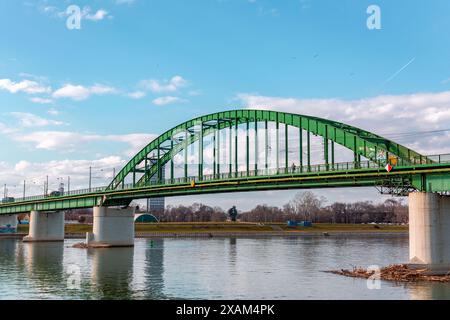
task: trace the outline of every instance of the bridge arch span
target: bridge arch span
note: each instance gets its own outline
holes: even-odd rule
[[[234,130],[234,136],[230,137],[230,141],[235,141],[234,146],[230,143],[230,148],[234,148],[234,164],[230,163],[229,172],[238,172],[238,164],[237,155],[239,151],[237,147],[237,134],[239,125],[246,124],[248,133],[249,124],[253,123],[257,131],[263,122],[266,130],[269,123],[274,123],[277,130],[281,126],[285,126],[286,139],[288,126],[300,129],[299,137],[304,137],[302,132],[306,132],[306,150],[303,150],[305,142],[300,138],[299,146],[300,154],[300,166],[309,166],[311,153],[310,146],[310,134],[322,137],[324,142],[324,156],[326,164],[328,164],[329,143],[340,145],[353,151],[355,164],[363,157],[382,166],[389,162],[391,158],[403,165],[414,163],[426,163],[430,160],[418,153],[402,145],[371,132],[343,123],[316,117],[275,111],[243,109],[213,113],[192,119],[171,128],[149,143],[128,162],[116,176],[107,188],[108,191],[122,188],[126,180],[131,180],[134,186],[145,186],[152,178],[161,181],[163,166],[171,161],[171,175],[173,179],[173,158],[181,152],[188,154],[185,150],[195,142],[199,142],[198,153],[198,173],[200,181],[203,175],[203,141],[206,136],[213,134],[216,138],[215,132],[228,128],[230,133]],[[184,173],[187,178],[187,160],[185,156]],[[247,137],[247,170],[249,170],[248,159],[248,134]],[[287,150],[287,138],[285,141]],[[213,170],[216,171],[216,163]],[[279,140],[277,135],[277,145]]]

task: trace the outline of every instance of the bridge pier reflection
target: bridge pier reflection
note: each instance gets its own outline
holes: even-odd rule
[[[164,239],[152,239],[146,241],[147,248],[145,248],[145,265],[144,269],[145,275],[145,288],[142,289],[145,291],[145,299],[164,299],[166,298],[163,292],[164,286]],[[140,282],[144,279],[136,279],[137,282]]]
[[[91,279],[94,286],[103,299],[128,299],[132,298],[132,289],[130,286],[133,276],[133,269],[134,247],[124,247],[122,248],[100,249],[88,249],[88,254],[92,259],[92,268]]]
[[[440,300],[447,299],[450,295],[450,287],[445,283],[427,283],[423,284],[409,284],[408,287],[409,296],[411,300]]]
[[[27,243],[20,247],[23,248],[23,252],[19,253],[23,258],[24,269],[29,279],[39,284],[34,286],[40,294],[47,296],[54,294],[61,290],[65,290],[64,253],[64,242],[55,242],[43,243],[37,242],[35,243]]]

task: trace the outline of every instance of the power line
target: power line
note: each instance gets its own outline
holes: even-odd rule
[[[431,134],[438,133],[449,132],[450,130],[450,129],[442,129],[440,130],[422,131],[400,132],[402,133],[382,133],[381,135],[393,137],[395,137],[410,136],[422,134]]]

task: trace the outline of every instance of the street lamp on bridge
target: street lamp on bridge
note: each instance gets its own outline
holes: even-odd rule
[[[95,167],[90,166],[89,169],[89,192],[93,191],[92,190],[92,180],[95,179],[101,179],[105,177],[103,176],[92,176],[92,169],[98,169]],[[113,169],[113,174],[112,179],[114,179],[116,174],[116,170],[114,166]],[[103,172],[107,169],[102,168],[98,171]]]

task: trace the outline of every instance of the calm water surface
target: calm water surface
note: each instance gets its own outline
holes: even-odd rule
[[[238,238],[182,239],[137,239],[135,248],[99,249],[77,249],[70,247],[81,240],[67,240],[63,243],[23,243],[19,240],[7,239],[0,240],[0,299],[199,299],[450,299],[450,284],[399,284],[382,281],[380,290],[369,290],[365,279],[349,278],[322,272],[327,270],[357,266],[367,267],[371,265],[385,266],[389,264],[405,262],[408,258],[408,235],[360,235],[323,237],[317,236],[306,236],[297,238],[262,238],[258,239]]]

